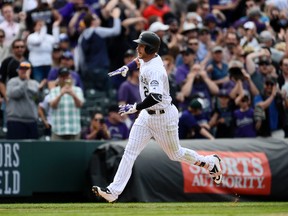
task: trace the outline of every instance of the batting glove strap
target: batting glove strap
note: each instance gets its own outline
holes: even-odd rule
[[[127,73],[129,70],[129,69],[126,65],[124,66],[123,66],[120,68],[114,71],[108,73],[108,74],[110,77],[120,74],[124,77],[126,77]]]
[[[136,107],[137,103],[132,104],[134,105],[131,104],[119,105],[119,113],[121,116],[129,114],[133,114],[133,113],[137,112],[137,111]]]

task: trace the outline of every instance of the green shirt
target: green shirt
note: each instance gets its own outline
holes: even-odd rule
[[[58,105],[55,109],[52,108],[51,118],[52,122],[52,132],[58,135],[75,135],[81,132],[81,123],[80,118],[81,120],[80,108],[76,107],[74,100],[72,96],[68,94],[64,94],[61,98]],[[54,88],[50,91],[50,102],[53,101],[56,97],[60,95],[61,90],[59,86]],[[83,93],[81,88],[74,86],[73,85],[73,90],[79,99],[83,102],[84,102],[84,98]]]

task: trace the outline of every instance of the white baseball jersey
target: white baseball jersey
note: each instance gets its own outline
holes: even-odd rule
[[[157,110],[164,109],[170,105],[171,105],[172,98],[171,97],[169,91],[169,83],[167,73],[164,67],[163,62],[160,56],[158,55],[154,58],[147,62],[145,62],[141,59],[139,59],[140,63],[139,85],[140,93],[140,94],[142,101],[151,93],[154,93],[162,95],[162,102],[158,103],[155,105],[151,107],[148,108],[152,110]]]
[[[179,121],[177,108],[171,103],[171,98],[169,94],[169,86],[167,73],[163,65],[162,59],[158,56],[146,62],[140,59],[140,93],[142,101],[151,93],[162,94],[162,101],[147,109],[152,110],[164,110],[164,112],[156,114],[150,114],[145,110],[141,110],[139,115],[132,127],[130,132],[129,139],[122,158],[115,176],[113,182],[107,187],[116,199],[121,193],[122,193],[131,175],[134,162],[139,154],[146,146],[151,138],[153,137],[171,160],[182,161],[191,164],[199,163],[198,164],[204,163],[212,169],[213,163],[211,160],[211,156],[204,156],[200,155],[194,151],[180,146],[178,132],[178,121]]]

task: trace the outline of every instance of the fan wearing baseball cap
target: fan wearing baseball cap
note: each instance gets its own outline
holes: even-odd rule
[[[256,95],[254,99],[254,107],[258,106],[263,110],[264,110],[266,118],[263,120],[260,126],[257,131],[257,135],[266,137],[271,136],[278,134],[278,132],[283,130],[284,128],[285,122],[285,118],[282,117],[285,116],[284,112],[284,105],[282,96],[281,96],[279,88],[277,84],[277,79],[270,75],[265,78],[264,84],[264,88],[263,93]],[[282,138],[284,138],[284,132],[283,134]]]
[[[244,37],[240,40],[240,44],[243,48],[248,47],[250,47],[254,49],[254,51],[258,50],[260,49],[260,45],[256,37],[257,33],[257,31],[255,23],[251,21],[247,21],[249,22],[244,23],[243,27],[245,31],[244,32]]]
[[[254,110],[251,104],[251,97],[249,92],[244,90],[241,86],[240,88],[240,92],[238,96],[237,96],[234,103],[240,107],[234,111],[233,114],[233,120],[235,128],[234,133],[234,137],[242,138],[245,137],[252,137],[250,138],[256,137],[256,131],[254,119]]]
[[[81,88],[74,85],[73,79],[69,68],[65,67],[61,67],[58,72],[58,85],[50,90],[49,97],[50,97],[49,104],[52,110],[51,116],[51,120],[52,132],[51,140],[76,140],[80,138],[81,127],[80,116],[80,110],[84,102],[84,97],[83,92]]]
[[[30,78],[31,74],[31,64],[26,61],[22,61],[17,70],[18,76],[13,78],[8,81],[7,86],[7,95],[8,101],[6,109],[7,115],[7,139],[38,139],[38,134],[37,121],[38,117],[37,106],[34,99],[37,99],[39,86],[38,82]]]
[[[206,117],[203,111],[204,106],[204,102],[203,99],[199,98],[195,98],[191,100],[187,109],[183,111],[182,115],[179,119],[179,138],[182,139],[201,138],[214,139],[214,138],[208,130],[208,129],[201,124],[200,126],[199,122],[203,122],[207,121]]]
[[[215,104],[214,108],[212,112],[212,115],[210,119],[209,124],[212,129],[212,126],[214,131],[215,129],[215,138],[231,138],[235,135],[233,134],[232,121],[232,116],[234,108],[234,103],[230,103],[233,101],[230,98],[229,93],[227,89],[221,88],[218,94],[215,98]]]
[[[166,25],[161,22],[157,21],[153,23],[152,23],[149,28],[149,31],[153,32],[158,35],[161,41],[160,46],[158,52],[158,53],[160,56],[167,55],[169,51],[169,49],[168,45],[164,40],[163,42],[163,38],[166,34],[169,28],[169,25]]]

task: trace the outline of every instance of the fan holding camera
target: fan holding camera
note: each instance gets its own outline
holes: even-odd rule
[[[212,97],[213,95],[217,95],[219,91],[219,88],[215,82],[211,80],[211,79],[207,73],[207,71],[199,64],[194,64],[190,70],[184,83],[181,89],[181,93],[185,96],[185,100],[183,104],[183,109],[187,108],[192,98],[192,96],[196,94],[201,96],[201,97],[205,98],[204,103],[205,101],[205,107],[203,107],[203,111],[209,115],[211,114],[212,108]]]
[[[49,97],[50,97],[49,104],[51,107],[51,119],[52,133],[51,140],[76,140],[80,138],[81,127],[80,116],[80,110],[84,102],[84,98],[82,89],[74,85],[73,80],[71,76],[70,69],[65,67],[61,67],[58,73],[58,85],[50,90]]]
[[[97,111],[93,113],[89,127],[83,130],[81,137],[82,139],[91,140],[105,140],[110,139],[110,134],[106,124],[105,123],[104,117],[102,113]]]
[[[259,92],[257,88],[251,79],[250,75],[247,72],[244,68],[244,67],[243,63],[237,60],[233,60],[231,61],[230,61],[228,66],[229,76],[230,80],[227,82],[223,84],[223,88],[228,89],[229,95],[231,99],[235,99],[239,93],[241,88],[243,85],[243,89],[249,92],[254,96],[259,94]]]

